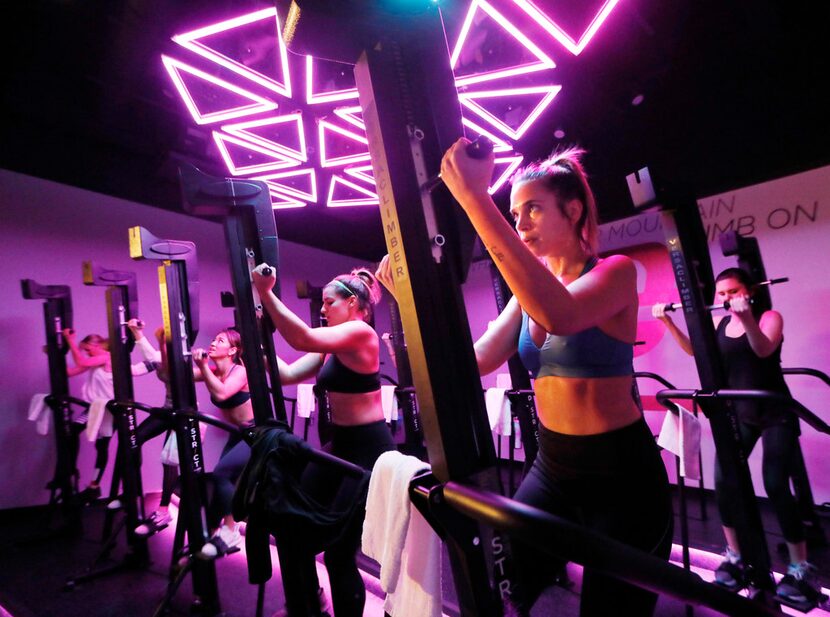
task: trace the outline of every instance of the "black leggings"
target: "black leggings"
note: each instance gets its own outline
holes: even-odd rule
[[[220,525],[223,518],[231,513],[233,496],[236,482],[242,472],[250,457],[251,451],[250,446],[243,440],[239,432],[231,433],[216,465],[213,472],[214,493],[209,510],[208,519],[209,525],[214,528]]]
[[[790,479],[794,457],[797,449],[799,432],[798,421],[774,425],[766,428],[739,422],[739,428],[741,443],[747,458],[760,438],[763,446],[762,471],[765,490],[774,508],[783,536],[788,543],[795,544],[805,540],[804,530],[797,502],[790,489]],[[715,475],[715,485],[720,516],[723,526],[734,528],[733,503],[729,498],[728,491],[724,490],[723,474],[719,462],[716,458]]]
[[[94,480],[95,484],[100,484],[109,458],[109,447],[111,436],[96,439],[95,446],[96,452],[95,467],[97,474]],[[77,460],[80,448],[80,435],[85,431],[86,423],[71,422],[70,429],[72,438],[70,448],[71,463],[77,471]]]
[[[519,501],[572,521],[666,560],[670,554],[673,526],[672,508],[666,472],[653,437],[643,419],[630,425],[604,434],[581,436],[558,434],[540,426],[539,453],[529,473],[522,482],[514,498]],[[585,568],[583,576],[580,615],[586,617],[614,615],[647,616],[653,613],[657,598],[655,594]],[[527,614],[545,587],[550,585],[563,563],[516,538],[511,540],[517,575],[518,597],[513,599],[523,614]]]
[[[365,509],[361,507],[338,539],[324,551],[324,561],[329,575],[334,613],[337,617],[362,617],[365,600],[365,588],[356,563],[356,556],[360,546]],[[286,607],[290,615],[319,615],[318,586],[314,555],[304,545],[301,538],[294,537],[289,533],[276,537],[286,598]],[[372,469],[377,458],[384,452],[395,449],[394,441],[385,422],[381,420],[367,425],[351,426],[332,425],[332,440],[324,447],[325,451],[368,470]],[[313,494],[324,503],[331,501],[334,493],[334,508],[340,511],[342,498],[357,499],[352,491],[345,495],[336,494],[343,477],[330,469],[310,463],[303,475],[302,482],[305,487],[313,488]]]
[[[139,446],[160,435],[165,433],[165,440],[169,437],[173,429],[171,420],[167,417],[156,414],[151,414],[140,423],[136,429],[136,434],[137,442]],[[159,507],[165,507],[169,506],[178,476],[178,467],[174,465],[163,464],[162,492]],[[139,449],[139,465],[141,465],[141,452]]]

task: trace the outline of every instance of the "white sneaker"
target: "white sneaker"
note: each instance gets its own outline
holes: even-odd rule
[[[231,552],[236,552],[236,548],[242,543],[243,539],[239,529],[239,525],[237,522],[232,528],[222,525],[208,542],[204,544],[197,556],[203,559],[212,559],[220,557]]]
[[[107,503],[106,509],[114,511],[120,509],[124,506],[120,498],[115,498]]]
[[[156,533],[167,527],[172,520],[172,517],[169,511],[154,511],[147,519],[135,528],[135,533],[140,536],[148,536]]]

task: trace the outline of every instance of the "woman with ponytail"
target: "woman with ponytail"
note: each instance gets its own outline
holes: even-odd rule
[[[371,325],[374,307],[380,296],[380,286],[370,271],[361,268],[336,277],[323,288],[321,313],[326,325],[318,328],[309,327],[271,291],[276,281],[274,274],[262,274],[268,264],[262,264],[253,271],[253,280],[264,306],[276,328],[292,348],[309,353],[289,365],[279,360],[282,384],[298,383],[316,375],[318,385],[328,391],[333,423],[332,441],[324,448],[335,456],[370,470],[382,452],[396,449],[391,434],[385,422],[382,408],[379,366],[380,338]],[[334,613],[339,617],[362,617],[365,600],[365,588],[354,559],[360,546],[363,514],[354,517],[336,542],[325,551],[324,557],[330,580]],[[317,600],[318,588],[298,589],[290,581],[292,576],[301,581],[316,581],[314,554],[290,538],[280,538],[280,562],[288,556],[293,563],[291,567],[282,566],[288,614],[303,614],[305,607]],[[322,488],[326,484],[325,475],[320,469],[318,485]]]

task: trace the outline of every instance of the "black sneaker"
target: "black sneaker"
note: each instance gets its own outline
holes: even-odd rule
[[[727,547],[724,553],[725,560],[718,566],[715,572],[715,582],[719,585],[734,591],[738,591],[746,586],[746,575],[744,565],[739,555]]]
[[[776,597],[781,602],[795,607],[808,606],[814,606],[821,600],[822,596],[815,574],[816,567],[806,561],[796,564],[789,564],[787,573],[779,582],[776,589]]]

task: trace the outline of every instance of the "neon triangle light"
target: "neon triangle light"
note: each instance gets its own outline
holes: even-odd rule
[[[320,163],[322,167],[329,167],[342,165],[369,160],[368,139],[363,135],[354,132],[336,125],[326,120],[320,120],[318,123],[318,138],[320,157]],[[349,139],[358,144],[358,152],[350,154],[333,157],[329,157],[328,152],[331,149],[326,147],[327,135],[331,135],[333,132],[343,138]]]
[[[461,86],[511,76],[555,68],[555,62],[491,5],[485,0],[472,0],[454,49],[451,56],[451,68],[456,71],[459,58],[473,28],[473,22],[477,12],[481,10],[494,21],[508,34],[538,59],[538,61],[516,66],[506,67],[481,73],[460,76],[456,73],[456,85]]]
[[[473,135],[466,135],[469,139],[473,140],[480,135],[484,135],[492,141],[494,146],[493,149],[494,152],[505,152],[512,151],[512,146],[491,132],[483,128],[467,118],[462,117],[462,124],[473,132]]]
[[[251,121],[222,126],[221,130],[226,133],[257,144],[303,162],[308,160],[304,128],[301,111],[283,116],[277,116]]]
[[[492,195],[496,192],[509,180],[513,173],[520,165],[523,160],[522,154],[508,157],[499,157],[494,160],[495,165],[493,177],[496,178],[488,189],[488,193]],[[503,169],[499,170],[502,165]]]
[[[337,175],[331,177],[327,199],[327,207],[333,207],[356,206],[379,205],[379,200],[377,194]],[[339,195],[334,195],[337,190]]]
[[[214,131],[213,136],[217,146],[230,172],[234,175],[260,173],[292,167],[299,165],[301,161],[286,157],[280,153],[263,147],[258,144]]]
[[[346,174],[373,185],[377,185],[374,179],[372,165],[369,164],[360,166],[350,167],[343,170]]]
[[[561,85],[548,85],[531,87],[463,93],[459,93],[459,101],[470,110],[512,139],[517,140],[522,136],[538,117],[548,106],[561,89]],[[539,101],[518,127],[514,129],[485,109],[477,101],[485,99],[508,97],[514,102],[516,96],[532,96],[541,94]]]
[[[285,209],[290,209],[306,207],[308,203],[284,195],[273,191],[269,191],[270,195],[272,198],[272,210]]]
[[[283,41],[275,8],[269,8],[204,27],[190,32],[173,36],[172,40],[187,49],[224,67],[278,94],[290,98],[292,93],[286,46]],[[278,52],[273,67],[269,67],[269,74],[281,74],[282,80],[278,81],[272,77],[246,66],[241,58],[235,58],[214,48],[217,44],[209,40],[212,36],[216,40],[217,35],[227,34],[235,29],[240,41],[239,49],[250,51],[253,46],[250,42],[263,37],[259,32],[251,33],[252,27],[261,27],[272,21],[273,29],[269,28],[269,36],[266,44],[274,45]]]
[[[270,173],[265,175],[257,176],[251,179],[264,181],[272,191],[307,201],[317,201],[317,194],[316,175],[313,167],[308,169],[294,170],[282,172]]]
[[[163,63],[187,108],[197,124],[202,125],[222,121],[271,110],[278,108],[276,103],[195,68],[171,57],[162,55]],[[189,81],[194,78],[201,81],[195,83],[213,93],[229,97],[240,103],[244,101],[248,103],[211,111],[202,111],[187,86],[185,75]],[[206,107],[211,101],[202,101],[202,107]]]
[[[306,102],[310,104],[316,104],[342,100],[354,99],[358,98],[358,93],[356,87],[347,89],[330,91],[317,93],[314,92],[314,74],[313,65],[315,60],[311,55],[306,55]]]
[[[363,112],[362,108],[359,106],[353,106],[351,107],[345,107],[334,109],[334,114],[336,115],[345,121],[355,126],[365,132],[365,123],[362,116]]]
[[[580,37],[576,40],[555,23],[551,19],[528,0],[513,0],[515,4],[523,10],[555,39],[574,55],[579,55],[585,48],[613,10],[619,0],[607,0]]]

